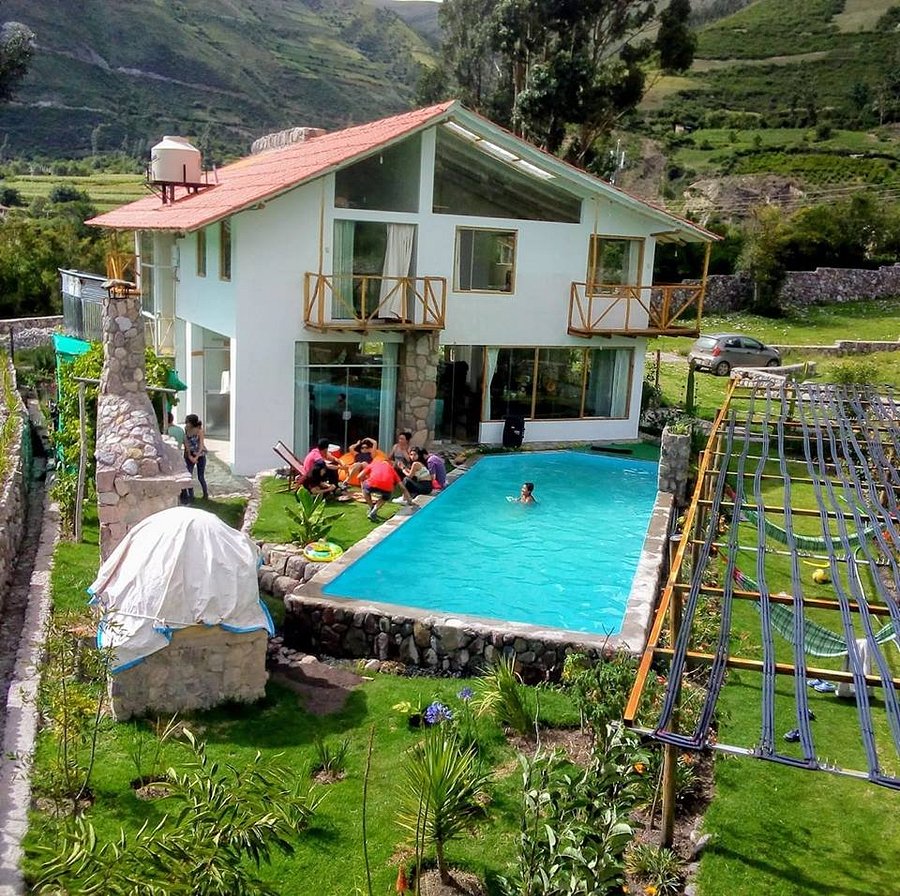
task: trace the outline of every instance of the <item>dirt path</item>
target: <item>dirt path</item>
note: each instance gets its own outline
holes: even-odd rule
[[[26,522],[23,538],[9,590],[3,603],[3,612],[0,618],[0,743],[2,743],[5,732],[7,697],[20,645],[22,630],[28,603],[33,569],[41,532],[42,520],[42,509],[45,489],[44,472],[44,458],[34,457],[34,476],[26,504]]]

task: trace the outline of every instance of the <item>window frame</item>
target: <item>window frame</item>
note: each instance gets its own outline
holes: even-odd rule
[[[592,295],[599,295],[610,294],[613,288],[621,289],[625,287],[640,289],[642,285],[642,281],[647,238],[617,234],[609,234],[591,233],[589,237],[587,263],[585,282],[588,293]],[[604,241],[611,242],[626,242],[637,243],[638,254],[636,269],[637,274],[635,283],[614,284],[598,282],[596,278],[596,264],[601,252],[600,247],[595,254],[594,246]]]
[[[232,232],[231,219],[227,218],[219,221],[219,278],[221,281],[230,282],[232,278]]]
[[[454,260],[454,291],[467,294],[508,295],[513,295],[516,290],[516,281],[519,231],[517,228],[503,228],[479,226],[458,225],[456,229]],[[512,260],[510,270],[510,284],[508,289],[477,288],[461,286],[461,237],[463,232],[483,232],[513,237]],[[494,262],[502,265],[508,262]]]
[[[196,276],[204,279],[207,275],[207,236],[205,227],[196,232]]]

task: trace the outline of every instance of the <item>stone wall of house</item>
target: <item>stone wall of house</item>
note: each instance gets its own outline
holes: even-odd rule
[[[814,271],[788,272],[779,293],[779,301],[783,306],[792,307],[832,304],[869,299],[900,297],[900,264],[871,269],[818,268]],[[744,275],[710,275],[708,279],[704,307],[705,313],[727,313],[747,307],[752,298],[752,281]],[[699,283],[696,279],[685,283]]]
[[[439,334],[435,332],[408,333],[401,351],[398,387],[397,430],[409,429],[413,434],[412,443],[420,447],[430,444],[434,438],[437,372],[439,356]]]
[[[0,614],[3,609],[4,597],[10,582],[25,526],[25,506],[27,498],[28,474],[31,464],[31,442],[29,436],[26,410],[15,387],[16,381],[14,368],[8,357],[4,354],[0,363],[5,364],[15,395],[13,408],[7,406],[5,395],[0,397],[0,430],[9,427],[10,438],[8,444],[3,446],[5,455],[4,474],[0,483]]]
[[[102,301],[104,363],[98,396],[96,451],[96,484],[100,530],[100,551],[102,559],[106,559],[130,529],[151,514],[177,505],[181,490],[190,486],[188,475],[173,442],[162,438],[155,412],[146,393],[145,368],[145,330],[141,316],[140,295],[127,291],[124,295],[111,294]]]
[[[175,631],[169,645],[147,657],[144,661],[118,673],[111,679],[109,689],[111,709],[114,717],[120,721],[136,716],[156,714],[170,717],[173,713],[207,709],[226,701],[252,702],[264,697],[267,675],[265,663],[268,634],[263,630],[246,633],[233,633],[216,626],[193,626]]]

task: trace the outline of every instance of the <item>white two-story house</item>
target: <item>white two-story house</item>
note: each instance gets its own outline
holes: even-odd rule
[[[135,234],[134,275],[161,352],[172,354],[188,390],[176,416],[196,412],[239,474],[274,466],[273,443],[284,439],[300,453],[322,436],[344,446],[367,434],[389,447],[398,428],[412,428],[418,441],[500,443],[506,417],[524,417],[526,442],[621,440],[637,436],[647,336],[697,333],[706,271],[696,287],[653,285],[654,252],[659,241],[711,243],[715,236],[546,154],[454,101],[332,133],[303,129],[272,136],[256,153],[202,177],[182,175],[157,186],[157,194],[101,215],[88,223]],[[185,146],[167,138],[159,152]]]

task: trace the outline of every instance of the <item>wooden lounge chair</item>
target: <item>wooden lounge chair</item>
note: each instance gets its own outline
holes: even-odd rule
[[[288,490],[294,491],[301,486],[306,476],[303,463],[283,441],[279,440],[273,448],[273,451],[288,465]]]

